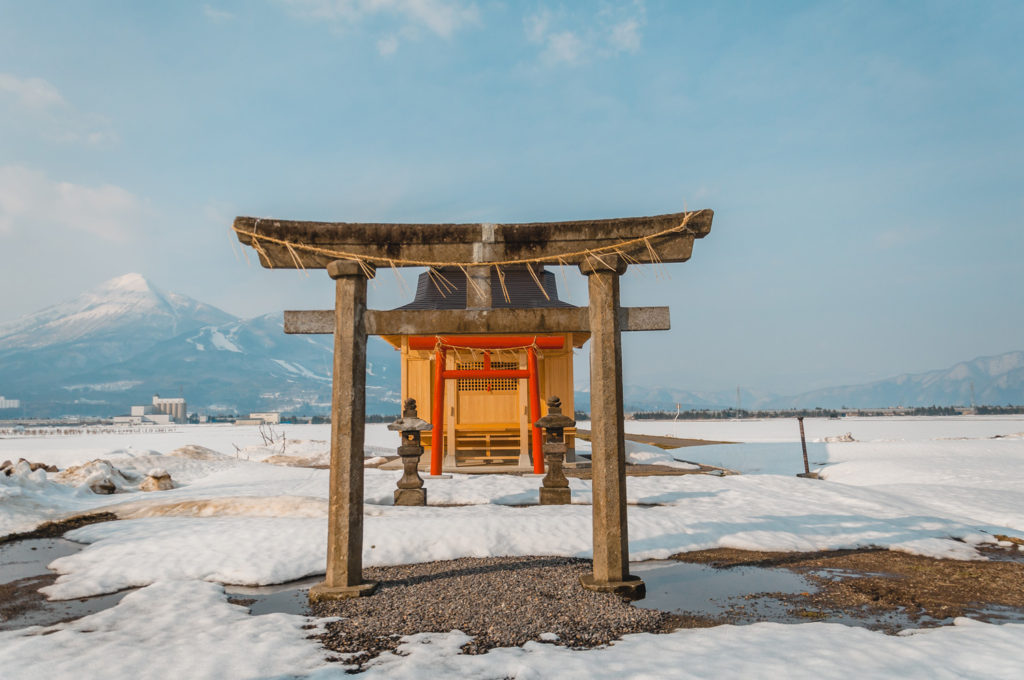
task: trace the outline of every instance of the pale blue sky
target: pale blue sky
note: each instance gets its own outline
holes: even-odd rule
[[[164,289],[179,291],[245,317],[286,308],[330,306],[332,289],[325,275],[263,270],[233,253],[230,223],[235,214],[346,221],[523,221],[613,217],[713,208],[716,223],[689,263],[668,267],[669,278],[628,276],[622,290],[626,304],[671,304],[673,331],[629,337],[626,346],[627,381],[651,373],[659,382],[689,389],[759,388],[785,393],[942,367],[976,356],[1024,349],[1024,49],[1024,2],[504,2],[449,0],[311,0],[189,3],[0,1],[0,323],[70,296],[114,276],[138,270]],[[383,309],[402,302],[393,277],[383,271],[370,303]]]

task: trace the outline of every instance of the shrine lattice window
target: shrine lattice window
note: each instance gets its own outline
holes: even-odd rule
[[[518,378],[459,378],[457,382],[457,389],[461,392],[516,392],[518,388]],[[517,361],[491,361],[491,370],[516,370],[520,368]],[[480,370],[484,368],[483,361],[457,362],[457,370]]]

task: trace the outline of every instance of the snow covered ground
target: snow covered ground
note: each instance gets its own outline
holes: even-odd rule
[[[227,602],[221,584],[267,585],[322,573],[326,546],[327,470],[286,466],[286,462],[325,460],[330,426],[279,426],[288,439],[267,447],[255,427],[183,426],[172,432],[0,439],[0,460],[24,458],[65,468],[100,458],[141,477],[156,467],[170,472],[177,489],[144,493],[128,480],[117,495],[94,495],[85,475],[61,484],[59,474],[20,469],[11,477],[0,476],[0,535],[30,529],[42,521],[84,511],[113,510],[126,520],[83,527],[66,536],[89,546],[50,565],[62,575],[46,592],[51,599],[69,599],[141,586],[112,609],[67,624],[0,633],[0,676],[6,678],[98,676],[109,677],[334,677],[343,673],[307,635],[305,618],[281,614],[253,617]],[[665,451],[629,442],[633,462],[698,461],[741,471],[743,476],[632,477],[628,484],[632,560],[663,558],[676,552],[716,547],[774,550],[812,550],[872,545],[932,556],[980,559],[972,546],[1004,533],[1024,538],[1024,417],[806,419],[809,458],[826,482],[796,478],[803,466],[795,420],[629,422],[629,432],[741,442]],[[366,676],[407,678],[466,677],[847,677],[853,668],[866,677],[1020,677],[1024,672],[1024,624],[991,625],[961,620],[954,627],[890,636],[835,624],[727,626],[662,635],[634,635],[602,650],[574,651],[539,643],[470,657],[457,654],[465,636],[458,632],[408,637],[402,655],[383,654]],[[536,502],[539,479],[526,477],[466,474],[427,482],[431,508],[393,507],[391,497],[399,472],[366,469],[365,564],[396,564],[471,556],[544,554],[590,556],[590,484],[572,479],[573,506],[515,507]],[[367,457],[393,451],[398,437],[381,424],[367,428]],[[829,441],[850,432],[853,442]]]

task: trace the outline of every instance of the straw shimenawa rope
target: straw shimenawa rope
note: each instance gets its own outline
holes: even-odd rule
[[[307,269],[296,251],[328,256],[335,259],[354,261],[367,270],[367,263],[386,266],[397,272],[397,267],[404,266],[427,267],[431,278],[443,297],[456,288],[438,270],[444,267],[456,267],[465,274],[467,281],[479,293],[479,286],[469,274],[468,269],[474,267],[494,267],[497,273],[499,284],[506,303],[511,301],[501,268],[516,265],[552,264],[564,267],[567,259],[582,258],[590,265],[594,265],[595,261],[605,268],[610,266],[601,256],[619,256],[628,264],[637,264],[639,260],[625,251],[631,246],[642,243],[652,264],[659,264],[661,260],[651,241],[662,236],[685,231],[691,218],[695,213],[685,213],[680,224],[654,233],[598,247],[560,254],[486,262],[451,262],[407,259],[355,253],[347,251],[293,242],[258,233],[259,219],[255,222],[253,231],[231,226],[235,232],[250,238],[252,246],[269,268],[275,268],[261,241],[284,247],[297,269]],[[551,299],[533,268],[528,267],[534,281],[546,298]]]
[[[391,266],[414,266],[435,268],[448,267],[457,267],[461,268],[491,266],[504,266],[528,264],[556,263],[561,260],[598,255],[602,253],[624,255],[623,251],[630,246],[643,243],[655,259],[653,247],[650,241],[669,234],[685,231],[694,213],[687,213],[680,224],[654,233],[614,243],[609,245],[560,254],[496,261],[474,262],[454,262],[418,260],[355,253],[347,251],[287,241],[235,226],[231,227],[236,233],[250,237],[254,249],[265,257],[265,251],[259,243],[261,241],[281,246],[287,249],[294,258],[293,250],[328,256],[336,259],[359,260]],[[268,258],[268,267],[273,267]],[[253,229],[258,228],[259,219]]]

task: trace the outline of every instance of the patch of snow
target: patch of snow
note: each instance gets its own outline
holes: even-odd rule
[[[143,381],[135,380],[118,381],[105,383],[72,385],[62,387],[62,389],[69,391],[87,390],[101,392],[117,392],[126,391],[141,384]]]
[[[229,604],[221,586],[193,580],[157,583],[125,596],[117,606],[71,622],[0,633],[0,666],[4,680],[58,680],[91,677],[144,680],[173,677],[216,680],[277,677],[304,675],[324,666],[323,652],[317,641],[308,639],[307,617],[280,614],[249,616],[245,608]]]
[[[506,677],[572,680],[605,680],[667,678],[786,678],[816,680],[849,678],[853,669],[864,678],[905,678],[909,680],[943,678],[1017,678],[1020,674],[1020,646],[1024,641],[1024,624],[991,625],[958,618],[954,626],[916,631],[899,637],[838,624],[817,623],[790,625],[769,623],[682,630],[663,635],[645,634],[628,635],[606,647],[582,651],[532,641],[520,648],[499,648],[480,655],[460,654],[460,649],[472,638],[460,632],[426,633],[403,637],[398,650],[377,657],[362,676],[369,680],[400,678],[411,680],[445,677],[481,679]],[[334,676],[335,669],[326,669],[312,676],[318,680]]]
[[[228,351],[238,353],[242,353],[242,350],[230,340],[221,332],[215,329],[211,329],[210,338],[215,349],[224,351]]]
[[[330,376],[319,375],[310,371],[301,364],[278,359],[272,359],[272,361],[280,366],[285,370],[293,374],[309,378],[325,381],[330,381]]]
[[[628,463],[637,465],[644,464],[653,464],[660,465],[682,469],[688,469],[693,470],[700,469],[699,465],[677,460],[672,453],[653,447],[649,447],[650,450],[643,450],[636,446],[631,447],[627,446],[626,459]],[[628,444],[635,444],[631,442]]]

